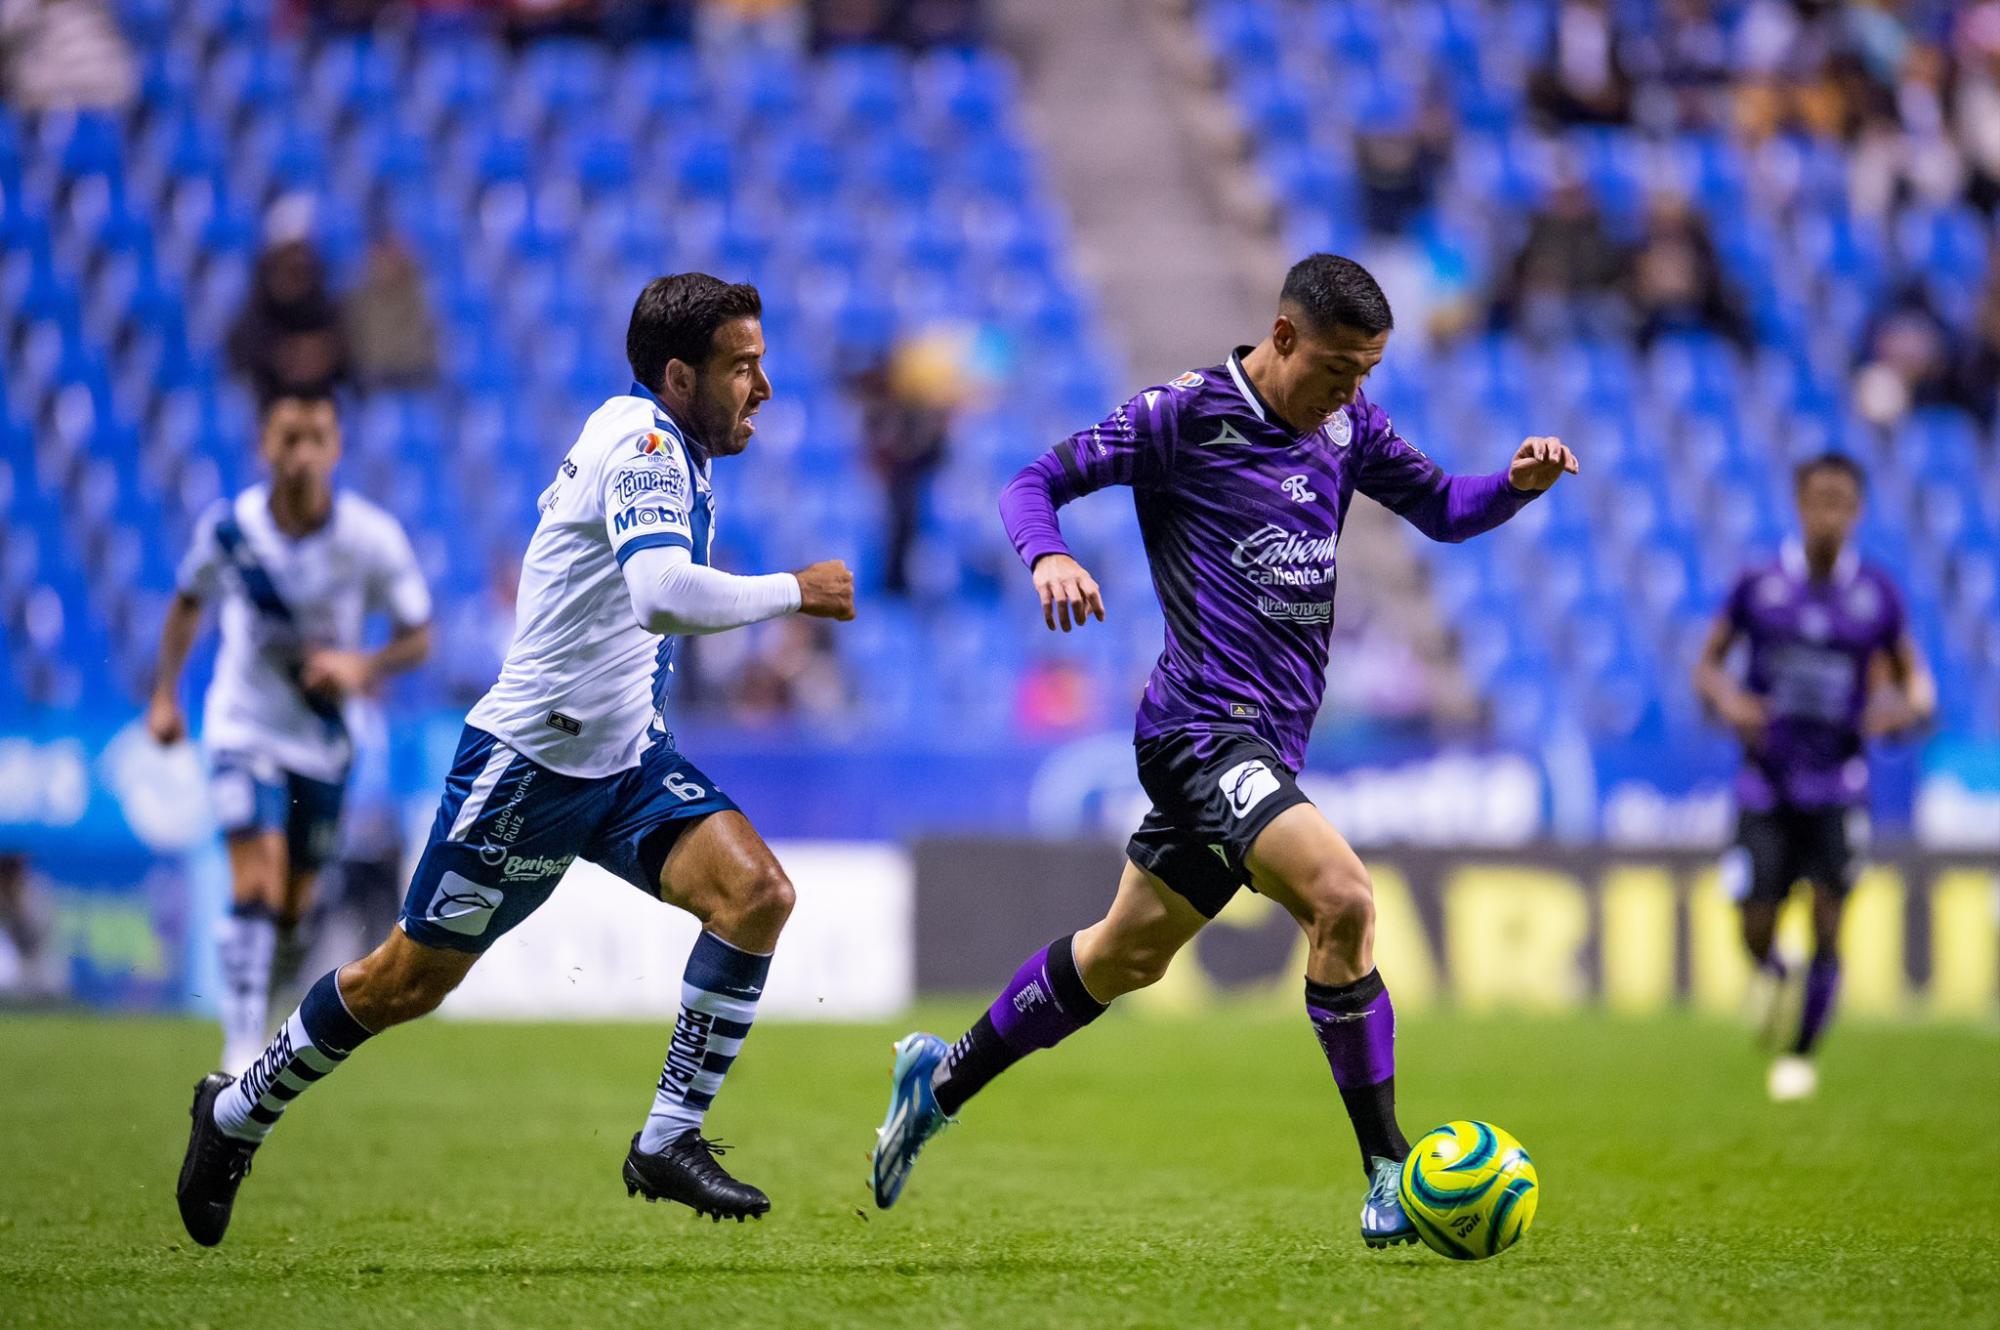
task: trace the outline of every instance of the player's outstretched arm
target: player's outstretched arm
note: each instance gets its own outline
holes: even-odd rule
[[[163,626],[154,682],[145,719],[147,729],[154,740],[163,745],[177,744],[187,735],[186,719],[179,700],[181,676],[200,626],[203,609],[202,600],[186,592],[179,592],[171,600]]]
[[[300,685],[307,691],[338,699],[370,692],[395,675],[414,668],[428,658],[433,648],[433,630],[428,622],[398,625],[385,645],[373,651],[326,649],[315,650],[306,657],[300,672]]]
[[[1761,699],[1741,687],[1726,669],[1727,659],[1737,637],[1735,625],[1726,611],[1712,625],[1694,666],[1692,683],[1698,697],[1735,732],[1746,745],[1753,747],[1760,743],[1768,721],[1767,713]]]
[[[702,635],[745,626],[794,612],[834,619],[852,619],[854,612],[852,575],[841,561],[820,562],[798,572],[743,577],[693,563],[688,550],[676,544],[640,550],[625,561],[622,569],[636,618],[648,631],[664,635]]]
[[[1551,436],[1535,436],[1524,440],[1511,461],[1508,470],[1508,481],[1513,488],[1525,492],[1541,492],[1553,487],[1563,474],[1578,474],[1579,466],[1576,457],[1558,438]]]
[[[1476,476],[1448,475],[1388,428],[1383,417],[1384,434],[1357,479],[1358,488],[1383,502],[1433,540],[1455,544],[1490,530],[1512,518],[1531,500],[1554,485],[1561,476],[1578,472],[1577,457],[1555,437],[1539,436],[1524,440],[1503,472]]]

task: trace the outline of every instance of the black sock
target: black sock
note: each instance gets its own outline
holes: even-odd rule
[[[939,1107],[949,1116],[955,1116],[966,1101],[1023,1055],[999,1037],[988,1014],[983,1013],[976,1022],[951,1048],[939,1078],[933,1084]]]
[[[941,1108],[950,1116],[983,1087],[1032,1050],[1049,1047],[1096,1019],[1107,1008],[1087,991],[1075,962],[1071,935],[1057,939],[1028,959],[989,1009],[951,1049],[933,1087]],[[1047,1000],[1027,1000],[1037,994]]]

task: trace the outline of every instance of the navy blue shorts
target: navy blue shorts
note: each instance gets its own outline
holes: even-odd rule
[[[534,912],[552,893],[563,874],[578,857],[594,862],[657,899],[661,866],[678,836],[700,819],[738,806],[668,742],[654,742],[636,768],[599,778],[568,776],[539,766],[487,732],[468,726],[464,731],[426,847],[406,895],[399,922],[405,934],[426,945],[478,954]]]
[[[286,836],[290,872],[313,873],[335,857],[339,844],[339,828],[345,793],[344,782],[323,782],[287,770],[268,758],[239,751],[223,750],[211,755],[211,801],[220,831],[228,837],[278,831]]]

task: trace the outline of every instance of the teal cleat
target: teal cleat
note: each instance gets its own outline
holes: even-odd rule
[[[1400,1185],[1403,1169],[1403,1162],[1377,1156],[1371,1160],[1371,1183],[1361,1211],[1360,1226],[1364,1242],[1371,1250],[1418,1242],[1420,1236],[1404,1211],[1400,1196]]]
[[[924,1144],[952,1121],[938,1105],[932,1087],[933,1075],[950,1050],[943,1040],[935,1035],[916,1031],[895,1044],[892,1099],[871,1157],[871,1180],[877,1206],[885,1210],[895,1204]]]

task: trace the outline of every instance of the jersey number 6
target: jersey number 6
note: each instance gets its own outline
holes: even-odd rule
[[[694,801],[705,797],[707,792],[703,786],[688,780],[679,773],[673,773],[664,778],[663,785],[671,793],[683,801]]]

